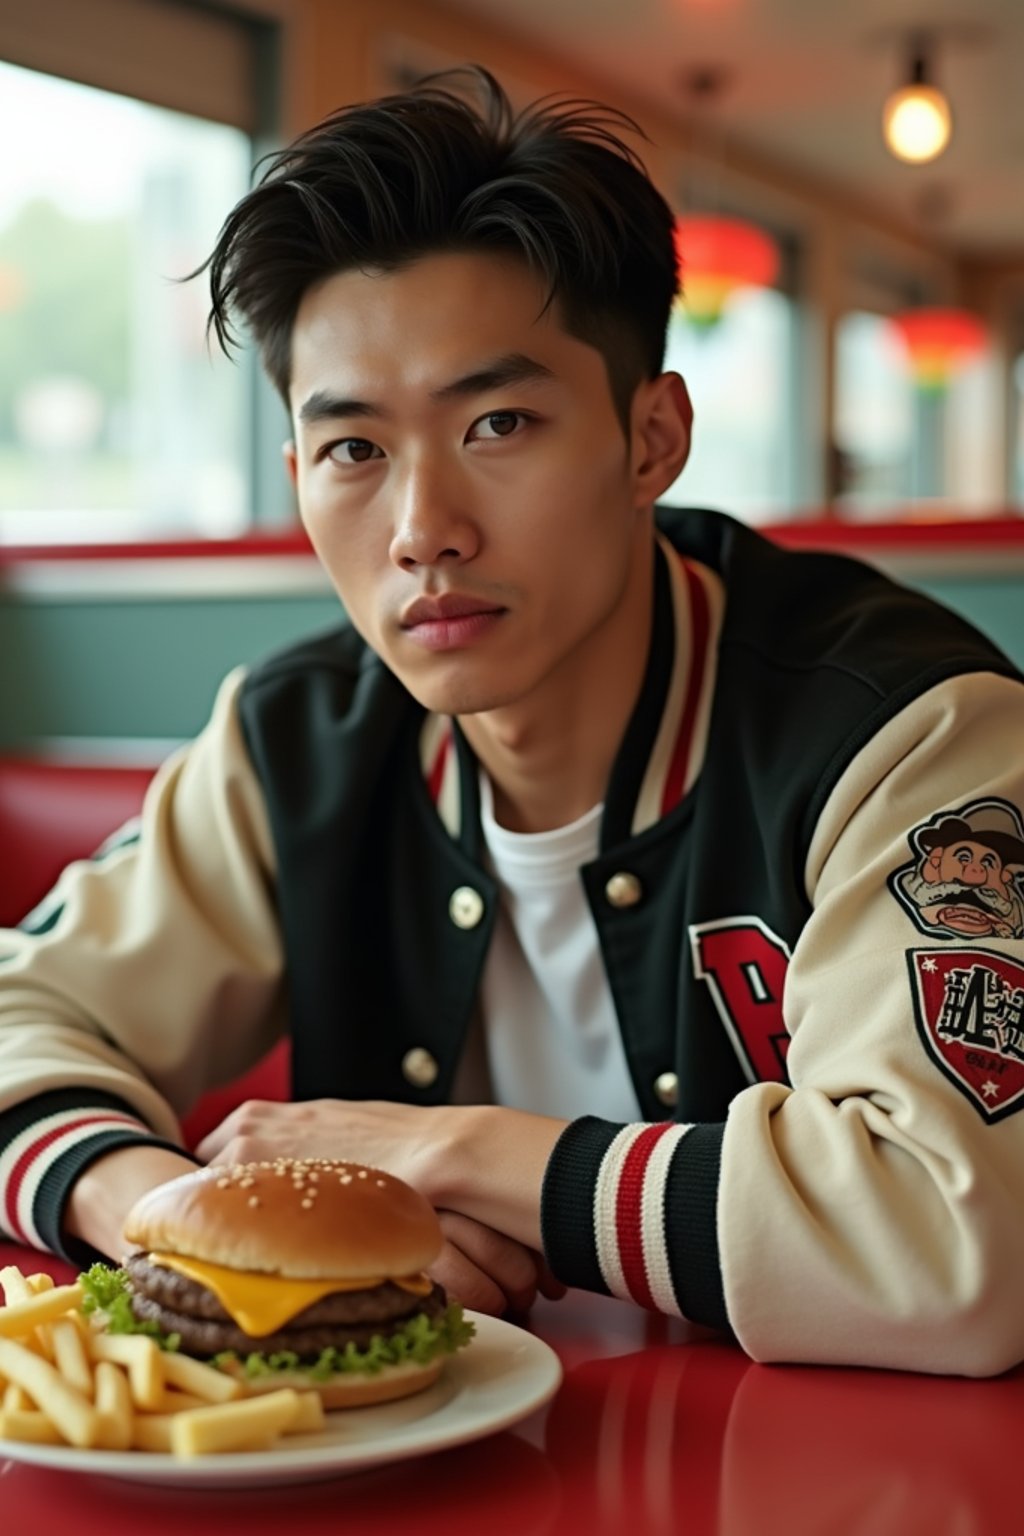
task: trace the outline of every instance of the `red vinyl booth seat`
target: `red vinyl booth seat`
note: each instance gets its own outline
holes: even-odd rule
[[[0,756],[0,926],[15,926],[44,897],[67,862],[91,855],[109,835],[138,812],[154,769],[139,767],[63,763]],[[283,1100],[289,1095],[289,1058],[287,1042],[282,1042],[239,1080],[205,1094],[184,1119],[183,1128],[188,1146],[193,1146],[233,1108],[248,1098]]]
[[[91,855],[110,833],[137,814],[154,770],[148,768],[64,764],[23,759],[0,758],[0,926],[14,926],[44,897],[68,862]]]

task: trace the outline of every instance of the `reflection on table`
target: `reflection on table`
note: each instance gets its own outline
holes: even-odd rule
[[[87,1536],[137,1530],[155,1536],[216,1530],[219,1536],[256,1536],[288,1526],[308,1536],[345,1531],[430,1536],[541,1536],[547,1532],[603,1536],[883,1536],[998,1536],[1018,1530],[1017,1447],[1024,1434],[1024,1371],[980,1382],[879,1372],[753,1365],[732,1345],[617,1301],[572,1293],[560,1303],[542,1302],[524,1324],[556,1348],[566,1370],[563,1386],[552,1403],[513,1429],[464,1447],[320,1484],[221,1494],[151,1487],[0,1462],[0,1503],[7,1531],[64,1530]],[[67,1265],[0,1244],[0,1261],[69,1278]]]

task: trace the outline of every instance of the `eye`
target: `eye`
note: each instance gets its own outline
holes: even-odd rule
[[[493,441],[513,436],[528,419],[521,411],[498,411],[487,414],[474,423],[468,435],[468,440]]]
[[[374,458],[382,458],[383,454],[377,445],[368,440],[360,438],[348,438],[329,445],[323,452],[322,457],[328,457],[334,462],[340,464],[362,464]]]

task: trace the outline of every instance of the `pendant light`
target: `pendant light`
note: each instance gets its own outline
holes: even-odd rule
[[[906,83],[890,95],[883,108],[882,124],[885,141],[891,153],[897,158],[911,164],[924,164],[934,160],[947,148],[952,132],[952,114],[946,95],[932,83],[930,63],[930,45],[922,34],[911,39],[908,77]]]
[[[694,215],[678,217],[675,227],[676,251],[682,277],[680,305],[687,318],[697,327],[708,329],[717,323],[729,298],[742,288],[771,286],[778,274],[780,259],[777,244],[763,229],[744,220],[710,215]]]
[[[955,374],[983,350],[987,340],[987,332],[982,322],[970,311],[955,308],[921,307],[892,316],[891,325],[903,346],[916,384],[923,393],[943,394]]]
[[[717,195],[709,197],[706,186],[700,199],[705,205],[704,211],[683,215],[676,219],[674,238],[682,285],[676,306],[693,326],[706,330],[716,325],[732,295],[746,288],[771,286],[780,271],[780,254],[776,241],[759,226],[744,219],[712,211]],[[728,67],[705,63],[689,69],[679,81],[700,123],[705,152],[716,169],[725,161],[724,136],[721,124],[714,124],[715,111],[732,76]]]

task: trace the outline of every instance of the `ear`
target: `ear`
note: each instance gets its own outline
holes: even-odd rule
[[[692,406],[685,383],[679,374],[670,371],[640,385],[633,397],[631,424],[632,474],[636,506],[648,506],[654,503],[675,480],[685,465],[690,450],[693,416]]]
[[[294,441],[288,440],[282,446],[282,455],[289,478],[293,486],[297,486],[297,455]]]

